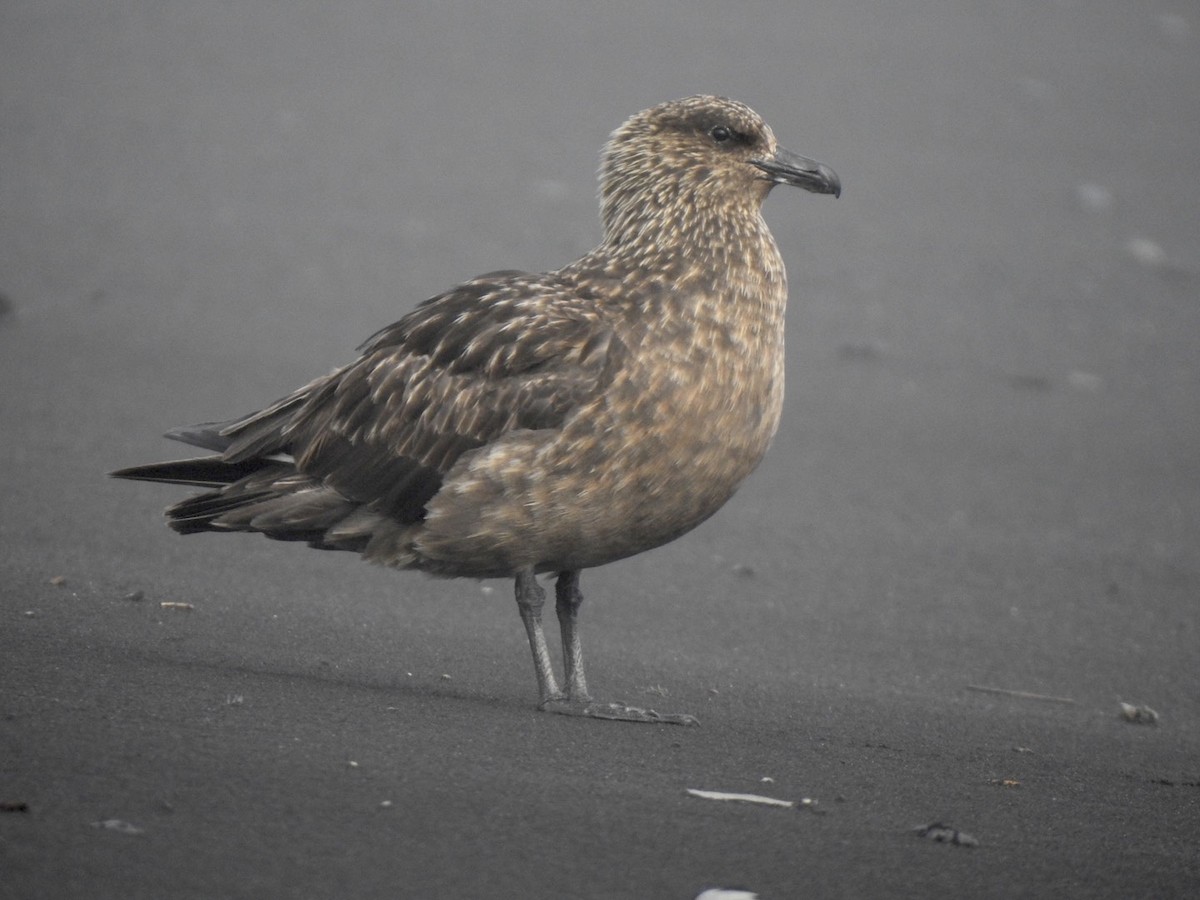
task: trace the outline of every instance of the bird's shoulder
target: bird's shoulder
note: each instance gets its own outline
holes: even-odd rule
[[[564,369],[575,367],[587,368],[594,363],[612,337],[611,324],[596,293],[585,279],[563,272],[534,273],[506,270],[484,274],[426,301],[398,321],[376,332],[360,348],[359,366],[393,365],[405,359],[420,361],[422,371],[434,375],[472,375],[481,379],[511,378],[548,366]]]

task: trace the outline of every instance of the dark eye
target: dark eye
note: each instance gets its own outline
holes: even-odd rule
[[[729,128],[723,125],[715,125],[709,131],[710,137],[718,144],[723,144],[733,140],[734,134]]]

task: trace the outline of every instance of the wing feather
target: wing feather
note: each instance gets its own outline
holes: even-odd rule
[[[239,463],[275,454],[292,454],[297,473],[372,511],[405,524],[421,520],[428,500],[440,489],[444,476],[462,455],[517,429],[556,429],[575,408],[605,388],[621,350],[592,301],[580,297],[562,275],[505,272],[481,277],[430,300],[367,340],[357,361],[319,379],[261,411],[234,421],[178,430],[171,436],[219,451],[225,463]],[[296,517],[311,527],[337,506],[332,504]],[[261,511],[275,526],[285,520],[273,505]]]

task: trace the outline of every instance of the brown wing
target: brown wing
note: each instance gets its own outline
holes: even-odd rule
[[[375,334],[362,348],[361,358],[255,414],[221,426],[201,426],[173,434],[180,439],[221,451],[225,463],[241,463],[282,453],[292,454],[298,474],[355,502],[404,523],[419,521],[447,471],[462,454],[517,429],[556,429],[573,409],[605,387],[621,349],[591,304],[559,276],[498,273],[474,280],[426,302],[403,319]]]

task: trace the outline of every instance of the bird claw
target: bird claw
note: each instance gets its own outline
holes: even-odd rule
[[[562,715],[568,715],[629,722],[655,724],[670,724],[688,726],[698,726],[700,720],[689,714],[660,713],[655,710],[629,706],[621,703],[576,702],[566,698],[553,697],[539,706],[541,710]]]

